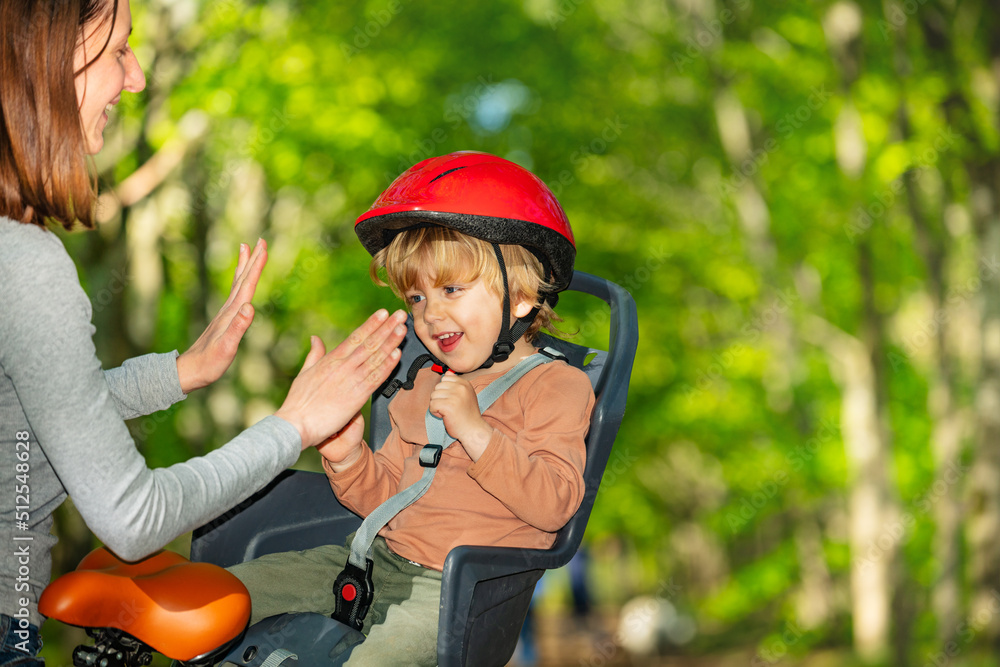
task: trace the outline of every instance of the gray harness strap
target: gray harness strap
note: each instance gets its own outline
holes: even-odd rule
[[[447,432],[442,419],[431,414],[429,409],[425,415],[428,443],[420,452],[419,459],[425,470],[418,481],[388,499],[366,517],[353,540],[349,562],[363,570],[372,555],[372,544],[377,534],[394,516],[420,498],[428,489],[433,479],[443,450],[456,441]],[[514,367],[482,389],[476,397],[482,415],[502,394],[531,370],[563,356],[551,348],[545,348],[543,352],[534,354],[522,360]]]

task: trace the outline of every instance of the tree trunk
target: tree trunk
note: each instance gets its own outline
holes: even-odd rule
[[[883,317],[874,304],[874,263],[868,234],[855,239],[862,296],[858,338],[853,337],[826,323],[813,334],[830,359],[833,373],[842,391],[841,421],[848,466],[849,541],[852,557],[850,584],[854,650],[864,662],[880,662],[888,659],[892,632],[893,605],[897,581],[906,577],[893,566],[903,532],[889,468],[891,435],[886,414],[885,338]],[[862,36],[863,14],[854,2],[838,2],[829,9],[823,19],[825,37],[840,74],[840,86],[845,102],[835,125],[835,153],[838,166],[846,182],[859,182],[867,168],[868,148],[860,116],[853,104],[853,90],[862,68],[863,44]],[[895,663],[906,663],[905,648],[896,643]],[[908,626],[900,631],[908,634]]]
[[[957,400],[957,362],[952,354],[950,305],[947,301],[948,287],[946,272],[949,239],[939,218],[933,222],[917,187],[917,176],[913,170],[903,176],[906,198],[916,237],[916,246],[927,268],[926,286],[934,315],[928,325],[934,366],[929,373],[928,412],[933,424],[929,442],[935,465],[934,481],[928,496],[933,502],[931,511],[935,527],[933,550],[936,573],[931,597],[940,648],[946,647],[954,640],[962,618],[961,581],[961,544],[962,494],[964,475],[960,475],[964,427],[962,415]],[[908,140],[911,134],[905,105],[900,111],[901,136]]]
[[[981,331],[979,375],[975,390],[975,448],[969,483],[970,509],[967,524],[967,534],[970,550],[970,571],[973,588],[970,612],[971,617],[994,608],[997,583],[1000,579],[1000,326],[1000,292],[996,285],[1000,247],[1000,213],[997,209],[997,195],[1000,191],[1000,166],[995,160],[984,169],[969,171],[976,175],[972,209],[980,248],[980,276],[991,280],[980,290],[981,304]],[[1000,649],[1000,628],[994,613],[990,612],[990,623],[981,631]]]
[[[806,339],[825,350],[830,360],[831,371],[842,392],[841,425],[848,465],[849,544],[852,555],[850,582],[855,651],[865,662],[877,662],[885,659],[888,653],[891,624],[891,602],[893,598],[894,562],[900,534],[899,510],[895,501],[889,474],[887,437],[882,426],[879,376],[872,347],[817,317],[809,317],[802,332]]]

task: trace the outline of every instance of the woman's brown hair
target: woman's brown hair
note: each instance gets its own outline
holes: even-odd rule
[[[70,230],[78,220],[84,227],[93,228],[96,197],[96,183],[89,169],[75,86],[74,55],[84,27],[94,20],[116,20],[118,0],[0,0],[0,170],[0,214],[12,219],[43,226],[49,218]],[[87,68],[107,47],[106,43],[99,54],[82,68]]]

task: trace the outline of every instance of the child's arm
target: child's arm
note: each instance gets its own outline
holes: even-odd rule
[[[395,427],[378,453],[373,453],[363,439],[364,421],[359,413],[341,432],[317,447],[323,457],[323,466],[335,494],[342,504],[362,516],[367,516],[384,501],[398,492],[406,449]]]
[[[494,406],[506,413],[519,412],[523,413],[523,425],[516,429],[511,425],[506,426],[493,419],[494,409],[486,411],[486,419],[494,421],[493,435],[480,458],[469,467],[468,474],[486,491],[501,502],[516,516],[527,524],[547,532],[554,532],[563,527],[580,505],[585,491],[583,477],[586,455],[584,439],[588,430],[595,397],[588,379],[582,371],[560,363],[552,363],[532,372],[508,391]]]

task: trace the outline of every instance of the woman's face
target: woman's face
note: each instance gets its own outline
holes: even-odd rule
[[[113,31],[111,17],[104,15],[83,26],[82,37],[76,48],[74,59],[74,71],[80,72],[76,77],[75,82],[81,121],[88,154],[95,154],[104,146],[103,131],[108,121],[108,111],[120,101],[122,91],[139,92],[144,89],[146,83],[144,75],[128,43],[132,27],[132,19],[128,0],[119,0]],[[80,70],[98,54],[102,54],[84,70]],[[112,0],[106,0],[108,5],[112,5]]]

